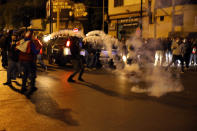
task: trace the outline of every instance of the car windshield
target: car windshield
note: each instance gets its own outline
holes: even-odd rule
[[[67,39],[68,38],[62,37],[61,38],[57,38],[54,42],[53,44],[58,45],[64,45],[66,43]]]

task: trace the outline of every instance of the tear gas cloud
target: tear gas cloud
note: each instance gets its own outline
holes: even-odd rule
[[[179,77],[178,73],[176,76],[178,77],[174,78],[174,76],[169,72],[164,70],[163,68],[159,67],[154,67],[153,64],[148,63],[146,60],[143,60],[143,62],[144,70],[142,71],[140,67],[143,66],[139,62],[134,65],[133,64],[125,66],[124,70],[126,70],[123,72],[135,72],[135,75],[131,75],[131,77],[129,77],[129,79],[137,85],[132,87],[131,88],[131,92],[140,93],[146,93],[151,96],[159,97],[165,95],[166,93],[173,92],[179,92],[183,90],[183,87],[180,81],[179,82]],[[152,54],[153,50],[142,49],[144,48],[144,43],[139,39],[135,37],[134,37],[126,42],[127,47],[132,46],[133,46],[135,50],[133,51],[129,50],[129,52],[134,52],[134,56],[137,55],[136,53],[143,54],[143,56],[146,56],[150,61],[152,57],[153,58]],[[148,88],[147,86],[143,87],[140,87],[138,83],[140,83],[141,82],[148,83]],[[149,43],[148,47],[154,49],[154,46],[159,43],[153,43]],[[140,48],[142,52],[140,53],[138,51]]]
[[[135,62],[131,64],[123,63],[125,62],[119,62],[122,60],[116,60],[114,56],[112,54],[112,45],[116,45],[118,48],[118,55],[121,56],[123,55],[122,48],[122,43],[118,42],[118,40],[108,35],[101,33],[100,32],[100,37],[102,40],[102,44],[104,44],[108,53],[109,57],[113,59],[116,67],[118,67],[113,72],[117,74],[117,76],[121,79],[129,79],[129,81],[136,86],[132,86],[130,91],[136,93],[146,93],[151,96],[159,97],[171,92],[179,92],[183,90],[183,87],[179,79],[179,75],[177,74],[175,79],[174,77],[171,73],[159,67],[154,67],[152,63],[148,62],[154,59],[154,54],[153,52],[156,45],[157,47],[158,41],[152,41],[148,43],[144,43],[149,45],[144,45],[144,44],[140,38],[136,36],[134,36],[130,39],[125,42],[126,46],[128,49],[127,57],[133,58],[134,59],[138,59],[138,62]],[[98,41],[93,38],[87,37],[87,40]],[[139,83],[147,83],[148,86],[143,86]],[[146,57],[146,59],[141,59],[142,55]],[[133,50],[130,49],[132,46]]]

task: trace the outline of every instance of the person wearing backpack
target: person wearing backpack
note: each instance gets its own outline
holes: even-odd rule
[[[197,63],[196,62],[197,48],[197,40],[195,40],[192,45],[192,50],[190,56],[190,66],[192,63],[193,60],[193,65],[196,65]]]
[[[25,35],[24,41],[23,44],[27,43],[26,49],[20,48],[20,43],[16,48],[20,50],[19,57],[19,62],[21,63],[23,75],[22,76],[22,86],[21,93],[25,93],[27,90],[26,84],[27,82],[28,76],[30,80],[30,90],[29,92],[30,94],[38,89],[35,87],[36,73],[36,61],[37,55],[40,51],[40,46],[39,48],[35,42],[35,39],[33,33],[33,31],[28,31]]]

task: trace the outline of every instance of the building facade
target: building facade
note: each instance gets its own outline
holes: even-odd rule
[[[118,39],[122,39],[123,37],[127,38],[137,34],[138,32],[142,33],[142,38],[162,38],[178,36],[184,37],[189,36],[195,36],[197,33],[197,1],[195,0],[152,0],[109,0],[109,8],[108,12],[109,18],[109,26],[108,33],[118,38]],[[140,25],[142,22],[142,30],[140,30]],[[140,14],[142,12],[142,20]]]
[[[50,5],[50,0],[48,0],[48,1],[46,4],[46,10],[47,14],[46,14],[48,21],[47,25],[46,26],[46,32],[50,33],[50,15],[51,13],[52,28],[52,32],[65,29],[72,29],[77,28],[81,31],[83,32],[85,29],[87,24],[84,24],[88,21],[87,14],[88,16],[85,5],[82,3],[74,3],[73,1],[69,0],[51,0],[51,4],[53,5]],[[51,10],[50,8],[51,6]]]

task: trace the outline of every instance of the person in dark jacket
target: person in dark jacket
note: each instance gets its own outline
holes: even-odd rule
[[[191,45],[190,41],[189,41],[185,38],[184,40],[183,38],[184,49],[183,60],[184,58],[186,68],[187,68],[188,71],[189,67],[190,57],[191,49]]]
[[[71,41],[72,41],[70,48],[71,53],[72,57],[72,63],[75,70],[75,72],[69,76],[68,81],[69,82],[75,82],[75,80],[73,80],[73,77],[78,73],[79,73],[78,80],[80,81],[84,81],[82,78],[82,76],[84,72],[83,58],[84,57],[80,55],[81,48],[80,45],[78,38],[74,37],[73,37]]]
[[[8,65],[8,58],[7,53],[8,55],[8,49],[10,48],[10,44],[12,40],[11,38],[13,31],[11,30],[7,33],[9,34],[6,33],[3,35],[0,41],[1,49],[2,49],[1,53],[2,57],[2,67],[4,67],[6,69]]]
[[[11,46],[8,50],[8,62],[7,77],[7,82],[2,84],[7,85],[11,85],[11,80],[13,72],[14,74],[17,72],[14,72],[15,70],[18,66],[18,60],[19,52],[16,48],[16,36],[12,36],[12,39]]]

